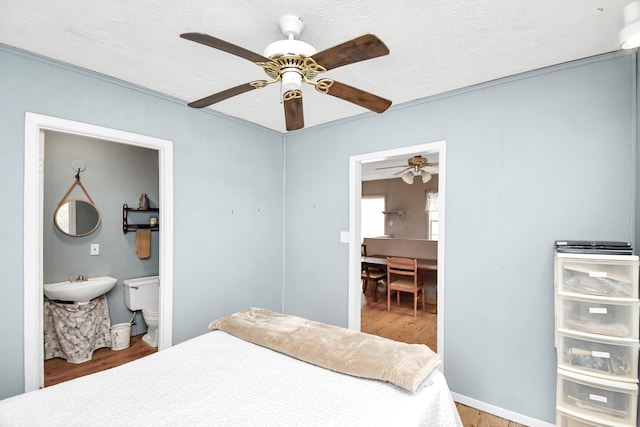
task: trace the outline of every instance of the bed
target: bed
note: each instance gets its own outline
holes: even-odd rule
[[[425,346],[405,344],[263,309],[250,308],[213,322],[210,326],[211,331],[165,350],[121,366],[0,401],[0,426],[138,425],[295,426],[319,425],[326,426],[462,426],[440,365],[439,357]]]

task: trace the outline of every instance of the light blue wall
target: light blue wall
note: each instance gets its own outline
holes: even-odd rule
[[[381,115],[367,114],[358,118],[289,134],[284,137],[276,133],[207,112],[190,110],[182,103],[65,66],[0,47],[0,142],[3,154],[0,158],[0,198],[12,203],[0,212],[5,229],[0,250],[5,284],[0,310],[4,346],[0,366],[0,398],[21,392],[23,386],[22,331],[22,237],[24,113],[28,111],[174,140],[175,232],[174,339],[175,343],[204,332],[209,320],[253,304],[275,309],[295,314],[339,325],[347,326],[347,245],[339,243],[339,232],[348,229],[348,175],[350,155],[443,140],[447,141],[445,356],[446,375],[453,391],[495,406],[554,423],[555,357],[553,346],[553,241],[557,239],[599,239],[630,240],[634,237],[635,153],[635,55],[613,54],[544,70],[396,107]],[[286,270],[283,277],[283,247]]]
[[[555,239],[634,240],[635,148],[635,55],[613,54],[535,72],[394,108],[379,117],[373,115],[286,136],[286,237],[285,308],[288,312],[340,325],[347,326],[347,245],[338,243],[340,230],[348,230],[348,172],[350,155],[443,140],[447,140],[446,188],[445,335],[444,339],[445,373],[453,392],[554,424],[556,366],[554,346],[553,251]],[[311,158],[314,173],[308,173]]]
[[[45,136],[44,192],[43,209],[43,282],[48,283],[66,280],[73,274],[86,274],[90,277],[108,275],[118,279],[118,283],[107,295],[111,324],[129,322],[132,316],[125,303],[123,279],[159,274],[159,237],[157,232],[152,232],[149,259],[140,259],[135,252],[136,244],[135,230],[126,234],[122,232],[122,206],[125,202],[131,207],[137,207],[140,194],[145,192],[150,199],[150,207],[157,207],[159,199],[159,175],[158,152],[154,150],[75,135],[46,131]],[[61,199],[75,179],[71,164],[77,158],[85,163],[86,169],[79,177],[102,216],[100,227],[89,236],[75,237],[68,236],[58,230],[53,221],[54,214]],[[148,217],[158,212],[137,213],[129,214],[129,223],[148,223]],[[142,314],[138,312],[131,334],[136,335],[147,331]],[[80,186],[76,185],[67,198],[87,199]],[[99,256],[90,256],[90,244],[100,244]]]
[[[204,111],[191,110],[183,103],[91,73],[46,60],[0,45],[0,182],[0,199],[3,203],[0,213],[0,223],[4,224],[0,252],[3,279],[0,319],[3,345],[0,360],[0,398],[24,391],[23,336],[23,217],[24,123],[26,111],[152,136],[173,141],[174,163],[174,311],[173,338],[176,343],[205,332],[209,321],[253,304],[282,311],[283,243],[283,143],[281,134]]]

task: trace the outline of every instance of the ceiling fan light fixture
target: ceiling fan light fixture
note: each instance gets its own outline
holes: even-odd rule
[[[284,94],[292,90],[301,90],[302,84],[302,77],[300,73],[296,70],[291,70],[289,71],[283,71],[281,79],[281,93]]]
[[[412,184],[414,179],[414,176],[412,171],[407,171],[406,173],[402,174],[401,178],[404,182],[408,184]]]
[[[430,173],[424,170],[421,171],[422,182],[425,183],[429,182],[431,180],[432,176]]]
[[[620,31],[619,35],[620,45],[622,49],[632,49],[640,46],[640,1],[636,0],[628,4],[623,8],[624,26]]]

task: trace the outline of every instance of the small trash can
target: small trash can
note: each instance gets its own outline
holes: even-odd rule
[[[111,328],[112,342],[111,350],[121,350],[129,347],[130,343],[131,323],[121,323],[113,325]]]

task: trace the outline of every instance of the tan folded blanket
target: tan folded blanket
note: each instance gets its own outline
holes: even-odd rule
[[[369,334],[348,330],[343,328],[258,308],[250,308],[212,322],[209,326],[209,330],[221,330],[242,339],[285,354],[318,366],[354,376],[387,381],[412,392],[417,391],[420,385],[441,362],[441,358],[426,345],[402,343]]]

